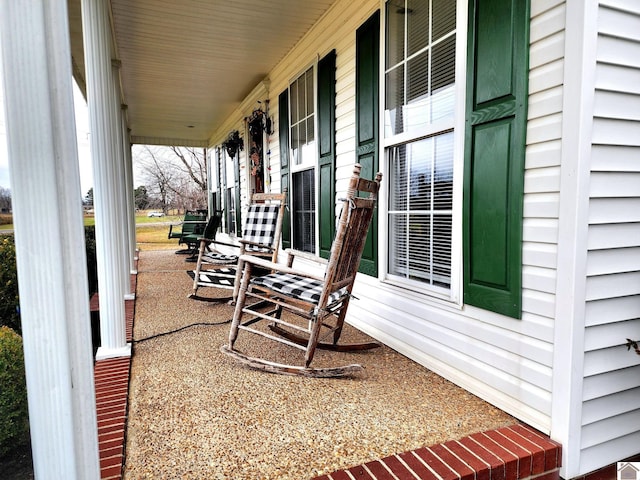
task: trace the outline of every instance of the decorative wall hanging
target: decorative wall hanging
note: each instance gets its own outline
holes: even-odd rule
[[[222,147],[226,150],[227,153],[231,158],[235,158],[236,154],[244,149],[244,144],[243,139],[239,136],[239,131],[235,130],[230,133],[227,139],[222,143]]]
[[[264,133],[271,134],[271,122],[267,114],[259,107],[252,112],[251,116],[246,118],[248,132],[250,140],[250,160],[249,164],[251,175],[253,179],[253,185],[255,193],[260,193],[264,192],[264,157],[263,153],[264,147]]]

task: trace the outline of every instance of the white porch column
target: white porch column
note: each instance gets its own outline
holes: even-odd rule
[[[125,142],[122,109],[120,82],[120,76],[119,72],[121,63],[119,60],[112,59],[112,80],[113,96],[115,100],[113,107],[113,119],[115,136],[117,144],[114,160],[117,170],[116,175],[117,181],[115,186],[118,203],[119,233],[122,251],[120,270],[124,299],[134,299],[131,291],[130,272],[129,229],[127,210],[129,206],[127,199],[127,178],[125,166],[125,153],[124,148]]]
[[[121,195],[118,186],[122,179],[119,175],[118,119],[115,113],[115,106],[121,104],[114,94],[111,54],[111,33],[108,6],[106,0],[82,0],[82,13],[86,72],[87,80],[87,99],[89,114],[94,177],[94,197],[96,228],[96,242],[100,306],[100,321],[101,345],[97,353],[97,359],[130,355],[130,344],[126,343],[123,273],[122,219],[120,215]]]
[[[126,116],[127,105],[122,105],[122,124],[124,143],[124,155],[126,182],[126,188],[127,208],[126,208],[128,228],[129,258],[129,270],[131,274],[137,273],[135,264],[136,248],[135,212],[136,208],[134,194],[134,186],[132,157],[129,130],[127,126],[127,114]],[[131,293],[135,296],[135,292]]]
[[[52,0],[47,2],[0,2],[0,29],[2,49],[8,146],[10,163],[22,324],[34,469],[37,479],[96,479],[100,477],[86,262],[71,73],[71,58],[66,0]]]

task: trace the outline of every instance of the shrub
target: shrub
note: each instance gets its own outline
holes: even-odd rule
[[[13,222],[13,218],[11,214],[0,214],[0,225],[5,225],[12,224]]]
[[[14,240],[12,235],[0,237],[0,326],[5,325],[11,328],[16,332],[21,333],[20,317],[19,310],[19,301],[18,284],[15,249]]]
[[[5,325],[11,328],[19,334],[22,334],[21,328],[19,302],[18,280],[14,239],[13,235],[0,236],[0,326]],[[89,297],[98,291],[97,266],[95,236],[95,227],[88,225],[85,229],[86,257],[88,278]]]
[[[0,458],[6,454],[15,447],[28,441],[28,409],[22,339],[18,334],[6,326],[0,326]]]
[[[97,261],[96,254],[95,226],[85,226],[85,236],[86,256],[88,279],[89,298],[98,291]]]

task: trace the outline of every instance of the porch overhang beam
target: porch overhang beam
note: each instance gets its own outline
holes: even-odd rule
[[[206,148],[210,145],[208,139],[198,140],[179,138],[151,137],[149,136],[131,136],[131,144],[149,145],[172,146],[202,148]]]

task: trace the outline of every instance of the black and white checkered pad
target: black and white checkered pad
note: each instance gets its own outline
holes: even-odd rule
[[[238,255],[229,255],[218,253],[213,252],[211,253],[206,253],[202,255],[202,263],[209,264],[224,265],[229,264],[233,264],[237,263],[238,259]]]
[[[273,244],[275,235],[279,206],[275,205],[255,204],[250,206],[247,214],[247,218],[243,233],[243,239],[255,243],[269,246]],[[247,246],[247,251],[254,251],[269,252],[268,248],[253,246]]]
[[[323,287],[323,283],[317,280],[311,279],[290,274],[280,273],[275,273],[262,276],[251,279],[252,284],[269,288],[281,294],[316,304],[319,302]],[[347,294],[346,288],[342,288],[331,294],[328,301],[328,306],[337,301]]]
[[[223,288],[233,288],[235,283],[236,269],[234,268],[223,268],[214,270],[201,271],[198,277],[198,286],[209,286]],[[195,278],[195,271],[187,271],[188,275],[193,279]]]

